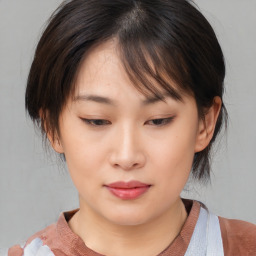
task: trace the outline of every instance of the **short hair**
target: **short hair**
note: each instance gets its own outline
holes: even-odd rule
[[[200,118],[204,118],[205,111],[212,105],[215,96],[219,96],[223,100],[225,69],[225,63],[223,54],[213,28],[192,1],[179,0],[73,0],[66,1],[52,14],[37,46],[29,74],[27,84],[25,100],[26,109],[32,119],[39,127],[45,136],[49,131],[54,137],[59,134],[59,116],[69,97],[75,91],[75,80],[80,66],[86,55],[91,48],[112,38],[117,38],[120,51],[120,57],[125,69],[135,88],[145,95],[151,93],[163,101],[163,94],[157,89],[156,84],[176,98],[181,99],[178,90],[171,84],[173,80],[180,90],[194,96]],[[205,149],[195,154],[192,169],[193,176],[199,180],[204,180],[210,178],[210,149],[220,131],[222,124],[227,121],[227,112],[223,102],[217,121],[213,137]]]

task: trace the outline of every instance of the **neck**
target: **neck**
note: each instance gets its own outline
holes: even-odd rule
[[[169,246],[179,233],[187,217],[187,213],[184,205],[180,198],[179,198],[173,206],[161,216],[143,224],[134,226],[118,225],[102,219],[101,217],[91,213],[86,209],[81,208],[73,217],[70,221],[69,225],[73,232],[77,234],[83,240],[87,247],[101,254],[113,256],[120,255],[126,256],[127,255],[139,256],[143,255],[150,256],[156,255],[160,253]]]

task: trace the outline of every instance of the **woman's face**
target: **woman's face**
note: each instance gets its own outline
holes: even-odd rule
[[[114,40],[105,43],[93,49],[88,55],[82,65],[77,78],[77,90],[74,98],[70,98],[60,117],[60,139],[52,144],[56,151],[65,154],[68,167],[71,177],[79,193],[81,211],[87,212],[116,224],[125,225],[135,225],[144,223],[159,217],[172,209],[180,199],[180,194],[188,178],[191,168],[195,151],[200,147],[198,140],[200,123],[194,98],[187,96],[183,96],[183,101],[178,101],[170,97],[166,98],[167,104],[161,101],[145,104],[146,98],[133,87],[119,59]],[[87,122],[86,119],[98,119],[94,122]],[[88,97],[92,94],[96,97]],[[103,97],[108,99],[98,98]]]

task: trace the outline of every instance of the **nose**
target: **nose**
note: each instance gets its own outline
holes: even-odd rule
[[[144,166],[146,159],[145,154],[143,150],[143,146],[140,139],[140,134],[134,127],[130,126],[130,127],[123,128],[118,131],[112,141],[113,149],[110,159],[111,165],[115,168],[124,169],[122,170],[129,171],[141,168]]]

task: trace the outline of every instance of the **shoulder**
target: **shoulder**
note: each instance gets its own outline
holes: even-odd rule
[[[38,255],[57,256],[67,256],[61,252],[57,249],[56,250],[56,245],[58,245],[57,232],[56,226],[57,224],[55,223],[36,233],[27,239],[27,240],[24,246],[16,245],[8,249],[8,256],[23,256]]]
[[[36,233],[29,238],[26,242],[24,246],[16,245],[10,248],[8,252],[8,256],[33,256],[37,255],[50,256],[64,256],[71,255],[70,251],[73,249],[76,244],[80,245],[83,244],[82,240],[75,234],[73,233],[68,224],[68,222],[72,217],[79,209],[75,209],[67,212],[62,212],[59,216],[59,218],[57,222]]]
[[[256,255],[256,225],[245,221],[230,219],[219,217],[220,226],[221,230],[224,249],[225,255]]]

